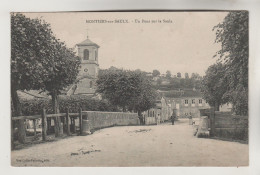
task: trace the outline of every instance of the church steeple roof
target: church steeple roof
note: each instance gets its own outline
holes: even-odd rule
[[[86,40],[85,40],[80,43],[76,44],[78,46],[96,46],[98,49],[100,46],[88,39],[88,36]]]

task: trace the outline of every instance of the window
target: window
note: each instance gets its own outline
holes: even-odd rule
[[[202,99],[199,99],[199,104],[202,104]]]
[[[195,104],[195,99],[192,99],[192,104]]]
[[[185,104],[188,104],[188,100],[185,100]]]
[[[94,87],[93,86],[93,82],[91,80],[90,82],[90,88]]]
[[[86,49],[84,51],[84,60],[89,60],[89,51],[90,50]]]

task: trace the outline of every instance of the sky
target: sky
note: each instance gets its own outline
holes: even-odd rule
[[[73,48],[76,44],[81,42],[86,39],[88,34],[90,40],[96,43],[100,46],[99,51],[99,63],[101,70],[112,66],[131,70],[140,69],[144,71],[151,72],[155,69],[159,70],[161,74],[169,70],[174,76],[177,72],[186,73],[198,73],[203,76],[208,67],[216,62],[216,58],[212,57],[221,47],[220,43],[215,43],[215,32],[212,30],[215,25],[222,22],[227,13],[225,12],[134,12],[104,12],[100,13],[96,12],[69,12],[65,13],[25,13],[26,16],[32,18],[40,18],[51,24],[51,28],[57,38],[65,42],[68,47]],[[92,21],[94,20],[102,20],[113,21],[113,23],[97,23]],[[115,20],[128,20],[128,23],[115,23]]]

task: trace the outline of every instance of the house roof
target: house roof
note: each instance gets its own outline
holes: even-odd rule
[[[80,43],[76,44],[78,46],[94,46],[98,48],[101,47],[87,38],[86,40],[85,40]]]
[[[40,93],[40,91],[38,90],[28,90],[30,91],[23,90],[25,91],[17,91],[19,97],[23,99],[27,99],[40,98],[49,98],[49,95],[45,92]]]
[[[202,98],[202,95],[200,91],[196,90],[195,91],[193,90],[184,90],[180,91],[176,90],[171,90],[173,91],[165,91],[160,93],[163,93],[164,96],[168,98],[181,98],[194,97],[198,97]]]

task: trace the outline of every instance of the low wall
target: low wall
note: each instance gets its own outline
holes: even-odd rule
[[[89,111],[82,111],[82,118],[84,119],[88,119],[89,121],[90,126],[90,130],[97,129],[99,129],[112,126],[120,126],[135,125],[139,125],[140,122],[139,121],[138,114],[136,113],[132,113],[114,112],[107,112]]]
[[[208,116],[209,120],[210,136],[212,137],[216,137],[229,139],[238,140],[248,141],[248,116],[244,116],[234,115],[230,112],[223,112],[215,111],[215,113],[213,108],[209,109],[200,109],[200,116]]]
[[[221,112],[215,111],[215,130],[214,135],[217,137],[232,139],[237,140],[241,140],[248,141],[248,116],[243,116],[233,115],[229,112]]]

